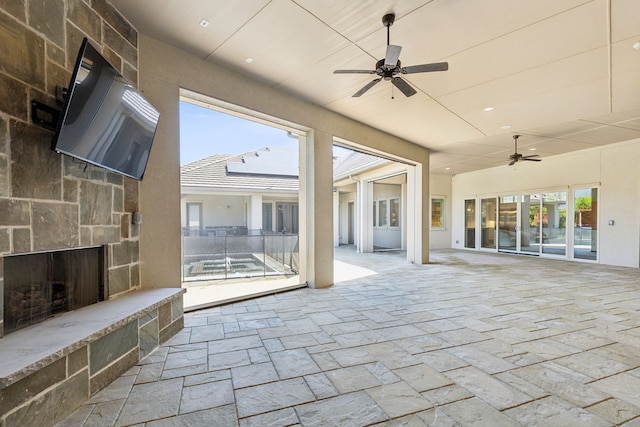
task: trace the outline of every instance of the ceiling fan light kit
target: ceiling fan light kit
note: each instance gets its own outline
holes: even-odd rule
[[[413,96],[418,92],[405,80],[398,76],[400,74],[410,74],[448,70],[448,63],[446,62],[424,64],[406,67],[402,67],[399,58],[402,47],[390,44],[390,28],[393,24],[395,20],[395,14],[391,13],[383,15],[382,22],[387,29],[387,46],[385,58],[377,61],[374,70],[335,70],[333,74],[375,74],[379,77],[370,82],[351,96],[358,98],[382,80],[388,80],[407,97]]]
[[[542,160],[535,158],[540,156],[536,154],[532,155],[524,156],[518,152],[517,146],[517,142],[520,135],[513,135],[515,149],[514,153],[509,156],[510,161],[508,165],[510,166],[514,165],[517,161],[530,161],[539,162]]]

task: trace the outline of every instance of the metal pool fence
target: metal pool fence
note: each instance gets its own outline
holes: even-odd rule
[[[298,251],[299,243],[297,234],[269,234],[263,233],[259,230],[248,230],[247,234],[237,235],[231,234],[227,235],[187,236],[182,236],[182,263],[183,281],[192,281],[226,279],[292,275],[298,274],[299,268],[298,263],[299,255]]]

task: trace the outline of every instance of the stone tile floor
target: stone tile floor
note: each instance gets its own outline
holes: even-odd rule
[[[640,287],[638,270],[547,259],[451,250],[431,252],[432,264],[420,266],[407,264],[403,254],[356,254],[348,248],[338,248],[335,257],[361,273],[328,289],[302,289],[186,314],[184,330],[90,400],[58,426],[372,426],[640,426]]]

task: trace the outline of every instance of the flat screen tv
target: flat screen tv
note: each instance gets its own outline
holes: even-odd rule
[[[142,179],[146,166],[159,118],[159,113],[121,73],[104,58],[96,48],[85,38],[82,43],[72,75],[52,146],[53,150],[138,180]]]

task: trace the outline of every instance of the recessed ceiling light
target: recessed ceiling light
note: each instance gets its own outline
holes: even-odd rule
[[[501,128],[499,129],[506,130],[510,129],[513,127],[510,125],[503,125],[499,127]]]
[[[245,62],[250,63],[254,62],[254,59],[250,57],[247,57],[245,60]]]
[[[450,167],[446,167],[445,170],[450,170],[451,168]]]
[[[494,107],[489,106],[484,108],[483,109],[484,112],[489,112],[494,110]]]
[[[199,25],[203,27],[204,28],[206,28],[210,23],[211,22],[205,19],[202,19],[199,23]]]
[[[529,151],[535,151],[538,149],[534,148],[529,148]]]
[[[637,50],[640,50],[640,41],[637,42],[633,44],[633,48]]]

